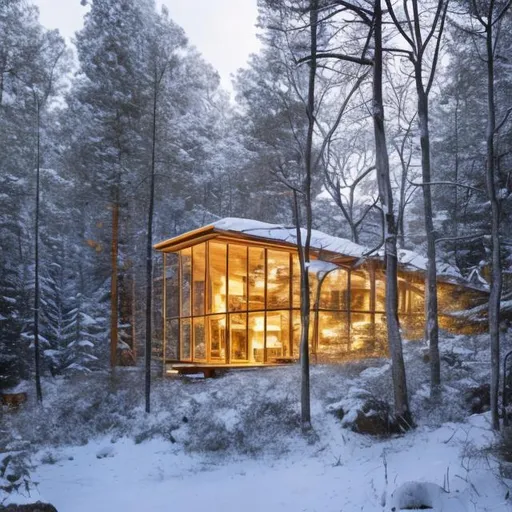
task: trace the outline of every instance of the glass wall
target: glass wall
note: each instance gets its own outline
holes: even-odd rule
[[[166,254],[165,285],[165,358],[173,360],[234,364],[269,363],[299,357],[300,331],[300,269],[297,254],[283,249],[212,240],[180,251],[178,259],[175,255]],[[311,310],[309,340],[313,360],[330,361],[365,355],[381,355],[387,353],[385,310],[385,274],[378,263],[370,262],[355,269],[341,268],[324,276],[310,275]],[[401,273],[399,277],[398,298],[400,321],[406,339],[422,337],[424,327],[424,284],[421,276]],[[449,290],[442,286],[440,304],[448,313],[456,307],[448,301]]]
[[[293,357],[290,334],[292,318],[290,304],[292,300],[292,259],[291,252],[237,244],[212,241],[181,250],[176,268],[173,272],[174,281],[167,286],[166,329],[167,350],[164,357],[174,360],[219,363],[260,363],[271,362],[284,357]]]
[[[265,250],[261,248],[249,247],[248,250],[248,262],[249,302],[248,310],[261,310],[265,308]]]

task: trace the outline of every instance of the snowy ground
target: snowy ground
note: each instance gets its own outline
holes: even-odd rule
[[[254,459],[230,457],[222,461],[198,455],[187,455],[163,440],[153,440],[136,445],[126,438],[113,443],[106,439],[92,442],[85,446],[59,450],[57,463],[39,466],[33,478],[39,482],[38,491],[32,497],[53,503],[59,511],[87,512],[91,510],[104,511],[176,510],[201,511],[207,509],[227,511],[244,510],[248,512],[267,511],[379,511],[392,509],[383,506],[383,498],[408,481],[432,482],[450,490],[452,507],[444,509],[455,511],[455,503],[462,503],[467,511],[512,510],[511,504],[505,500],[507,489],[495,476],[496,464],[490,460],[471,454],[474,448],[486,446],[491,439],[486,416],[474,416],[465,424],[447,424],[437,429],[423,427],[404,437],[376,443],[355,433],[333,434],[333,438],[314,447],[304,447],[279,459],[271,458]],[[388,484],[386,486],[384,459],[387,465]]]
[[[408,482],[433,483],[429,491],[434,510],[457,511],[512,511],[512,502],[506,499],[511,482],[500,477],[500,464],[491,448],[496,441],[490,430],[488,413],[470,416],[465,412],[464,388],[486,377],[486,351],[480,349],[482,340],[445,339],[442,352],[465,357],[442,365],[446,383],[443,408],[429,408],[424,386],[429,366],[423,362],[421,345],[410,346],[406,353],[411,401],[419,428],[405,435],[379,440],[341,428],[339,420],[327,412],[328,406],[353,389],[363,388],[385,398],[389,396],[389,364],[384,360],[333,367],[317,365],[312,373],[314,436],[306,440],[298,430],[298,368],[233,373],[211,381],[169,381],[155,386],[153,413],[148,419],[141,410],[141,395],[127,389],[129,382],[99,401],[105,382],[75,384],[84,396],[65,408],[70,397],[61,391],[65,383],[46,383],[47,404],[44,412],[25,412],[3,416],[11,437],[9,448],[29,440],[33,448],[31,480],[38,483],[29,495],[11,495],[7,501],[21,502],[44,501],[54,504],[59,512],[104,511],[201,511],[205,509],[229,511],[383,511],[398,505],[400,490]],[[28,438],[33,430],[26,420],[41,424],[38,433],[44,439]]]

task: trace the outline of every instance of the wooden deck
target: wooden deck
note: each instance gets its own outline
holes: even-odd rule
[[[170,361],[166,361],[166,371],[165,370],[166,375],[177,372],[180,375],[188,375],[202,373],[205,378],[209,378],[214,377],[216,373],[232,370],[268,368],[287,366],[298,361],[292,358],[281,358],[275,361],[277,362],[267,363],[194,363]],[[167,366],[171,367],[167,370]]]

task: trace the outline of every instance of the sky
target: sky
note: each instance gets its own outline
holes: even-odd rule
[[[222,84],[226,89],[231,89],[230,75],[235,73],[238,68],[244,67],[250,53],[256,52],[259,47],[255,26],[257,14],[256,0],[157,0],[158,5],[167,5],[172,19],[184,28],[190,41],[217,70],[221,77]],[[41,24],[51,29],[58,28],[69,43],[75,32],[83,26],[83,16],[88,9],[80,4],[80,0],[32,0],[40,9]]]

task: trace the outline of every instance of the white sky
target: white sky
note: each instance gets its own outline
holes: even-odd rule
[[[259,47],[255,26],[257,14],[256,0],[156,0],[159,5],[165,4],[169,8],[170,17],[184,28],[190,41],[219,72],[224,87],[231,90],[230,75],[235,73],[238,68],[244,67],[249,54],[257,51]],[[49,29],[58,28],[69,43],[75,32],[81,28],[83,23],[83,15],[88,9],[80,5],[80,0],[32,0],[40,9],[41,23]]]

